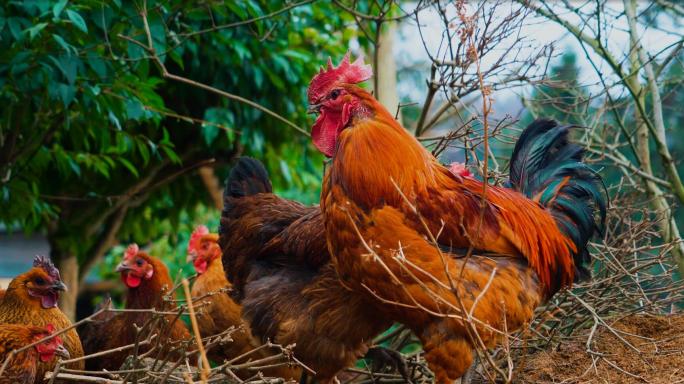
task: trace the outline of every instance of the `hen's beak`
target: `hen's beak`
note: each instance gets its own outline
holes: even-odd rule
[[[57,282],[50,286],[51,289],[57,291],[66,291],[68,290],[66,285],[61,281],[57,281]]]
[[[63,345],[59,345],[55,352],[55,355],[63,358],[64,359],[69,359],[70,357],[70,355],[68,351]]]
[[[195,250],[191,250],[193,251],[188,252],[188,255],[186,259],[186,262],[194,262],[197,256],[197,252]]]
[[[321,105],[321,103],[317,103],[319,104],[310,104],[307,109],[307,113],[310,114],[316,114],[320,113]]]
[[[126,262],[122,261],[116,268],[115,272],[122,272],[132,270],[132,269]]]

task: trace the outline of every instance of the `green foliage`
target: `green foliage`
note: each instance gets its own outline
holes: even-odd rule
[[[86,266],[111,231],[121,241],[149,242],[180,230],[180,223],[191,219],[198,204],[210,202],[202,182],[191,171],[208,159],[216,159],[218,177],[226,177],[229,161],[240,152],[265,160],[278,192],[310,202],[317,201],[323,158],[312,148],[308,138],[258,110],[188,85],[164,78],[145,50],[130,40],[148,44],[139,2],[59,1],[8,1],[0,6],[0,140],[0,222],[11,228],[47,232],[56,258],[65,253],[78,255],[81,264]],[[308,126],[305,91],[309,80],[328,56],[340,57],[348,48],[348,39],[356,35],[349,18],[328,3],[301,6],[268,18],[233,27],[220,27],[263,16],[283,8],[281,1],[232,1],[202,5],[175,0],[146,3],[152,45],[170,72],[252,100],[304,127]],[[119,231],[116,221],[119,213],[125,217]],[[178,244],[178,234],[168,244]]]

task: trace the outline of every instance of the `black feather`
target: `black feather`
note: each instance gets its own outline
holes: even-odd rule
[[[226,182],[225,195],[233,197],[239,197],[250,196],[259,193],[272,193],[272,186],[268,174],[262,163],[255,159],[248,157],[240,157],[231,171]]]
[[[590,261],[587,245],[594,233],[602,233],[605,223],[607,195],[600,176],[583,162],[584,151],[582,147],[570,142],[568,136],[572,126],[559,126],[556,121],[547,119],[537,119],[524,130],[515,146],[511,157],[509,185],[530,198],[535,199],[551,212],[560,230],[573,241],[577,249],[574,255],[576,274],[579,278],[589,275],[585,265]]]

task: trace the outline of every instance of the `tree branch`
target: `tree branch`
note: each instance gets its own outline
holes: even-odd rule
[[[620,79],[635,101],[639,99],[639,92],[625,80],[629,77],[622,71],[622,67],[616,58],[610,54],[598,39],[589,36],[583,32],[578,27],[563,19],[548,9],[543,9],[537,6],[533,5],[527,0],[516,0],[533,10],[540,15],[553,21],[561,25],[579,40],[587,44],[601,57],[606,61]],[[668,148],[666,137],[663,136],[664,131],[664,127],[657,122],[655,123],[649,119],[644,106],[636,101],[635,105],[652,135],[665,170],[671,185],[670,189],[676,195],[680,202],[684,203],[684,186],[679,175],[674,161]],[[651,90],[657,90],[657,84],[655,88],[651,84]],[[662,111],[660,116],[654,118],[662,120]],[[651,75],[654,75],[651,67]]]

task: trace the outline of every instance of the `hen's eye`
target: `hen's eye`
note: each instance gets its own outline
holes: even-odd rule
[[[143,265],[144,261],[141,259],[137,259],[136,261],[136,265],[139,267]]]
[[[340,95],[340,90],[336,89],[331,92],[330,97],[333,101],[334,100]]]
[[[39,277],[35,279],[35,283],[38,285],[43,285],[45,284],[45,280],[41,277]]]

